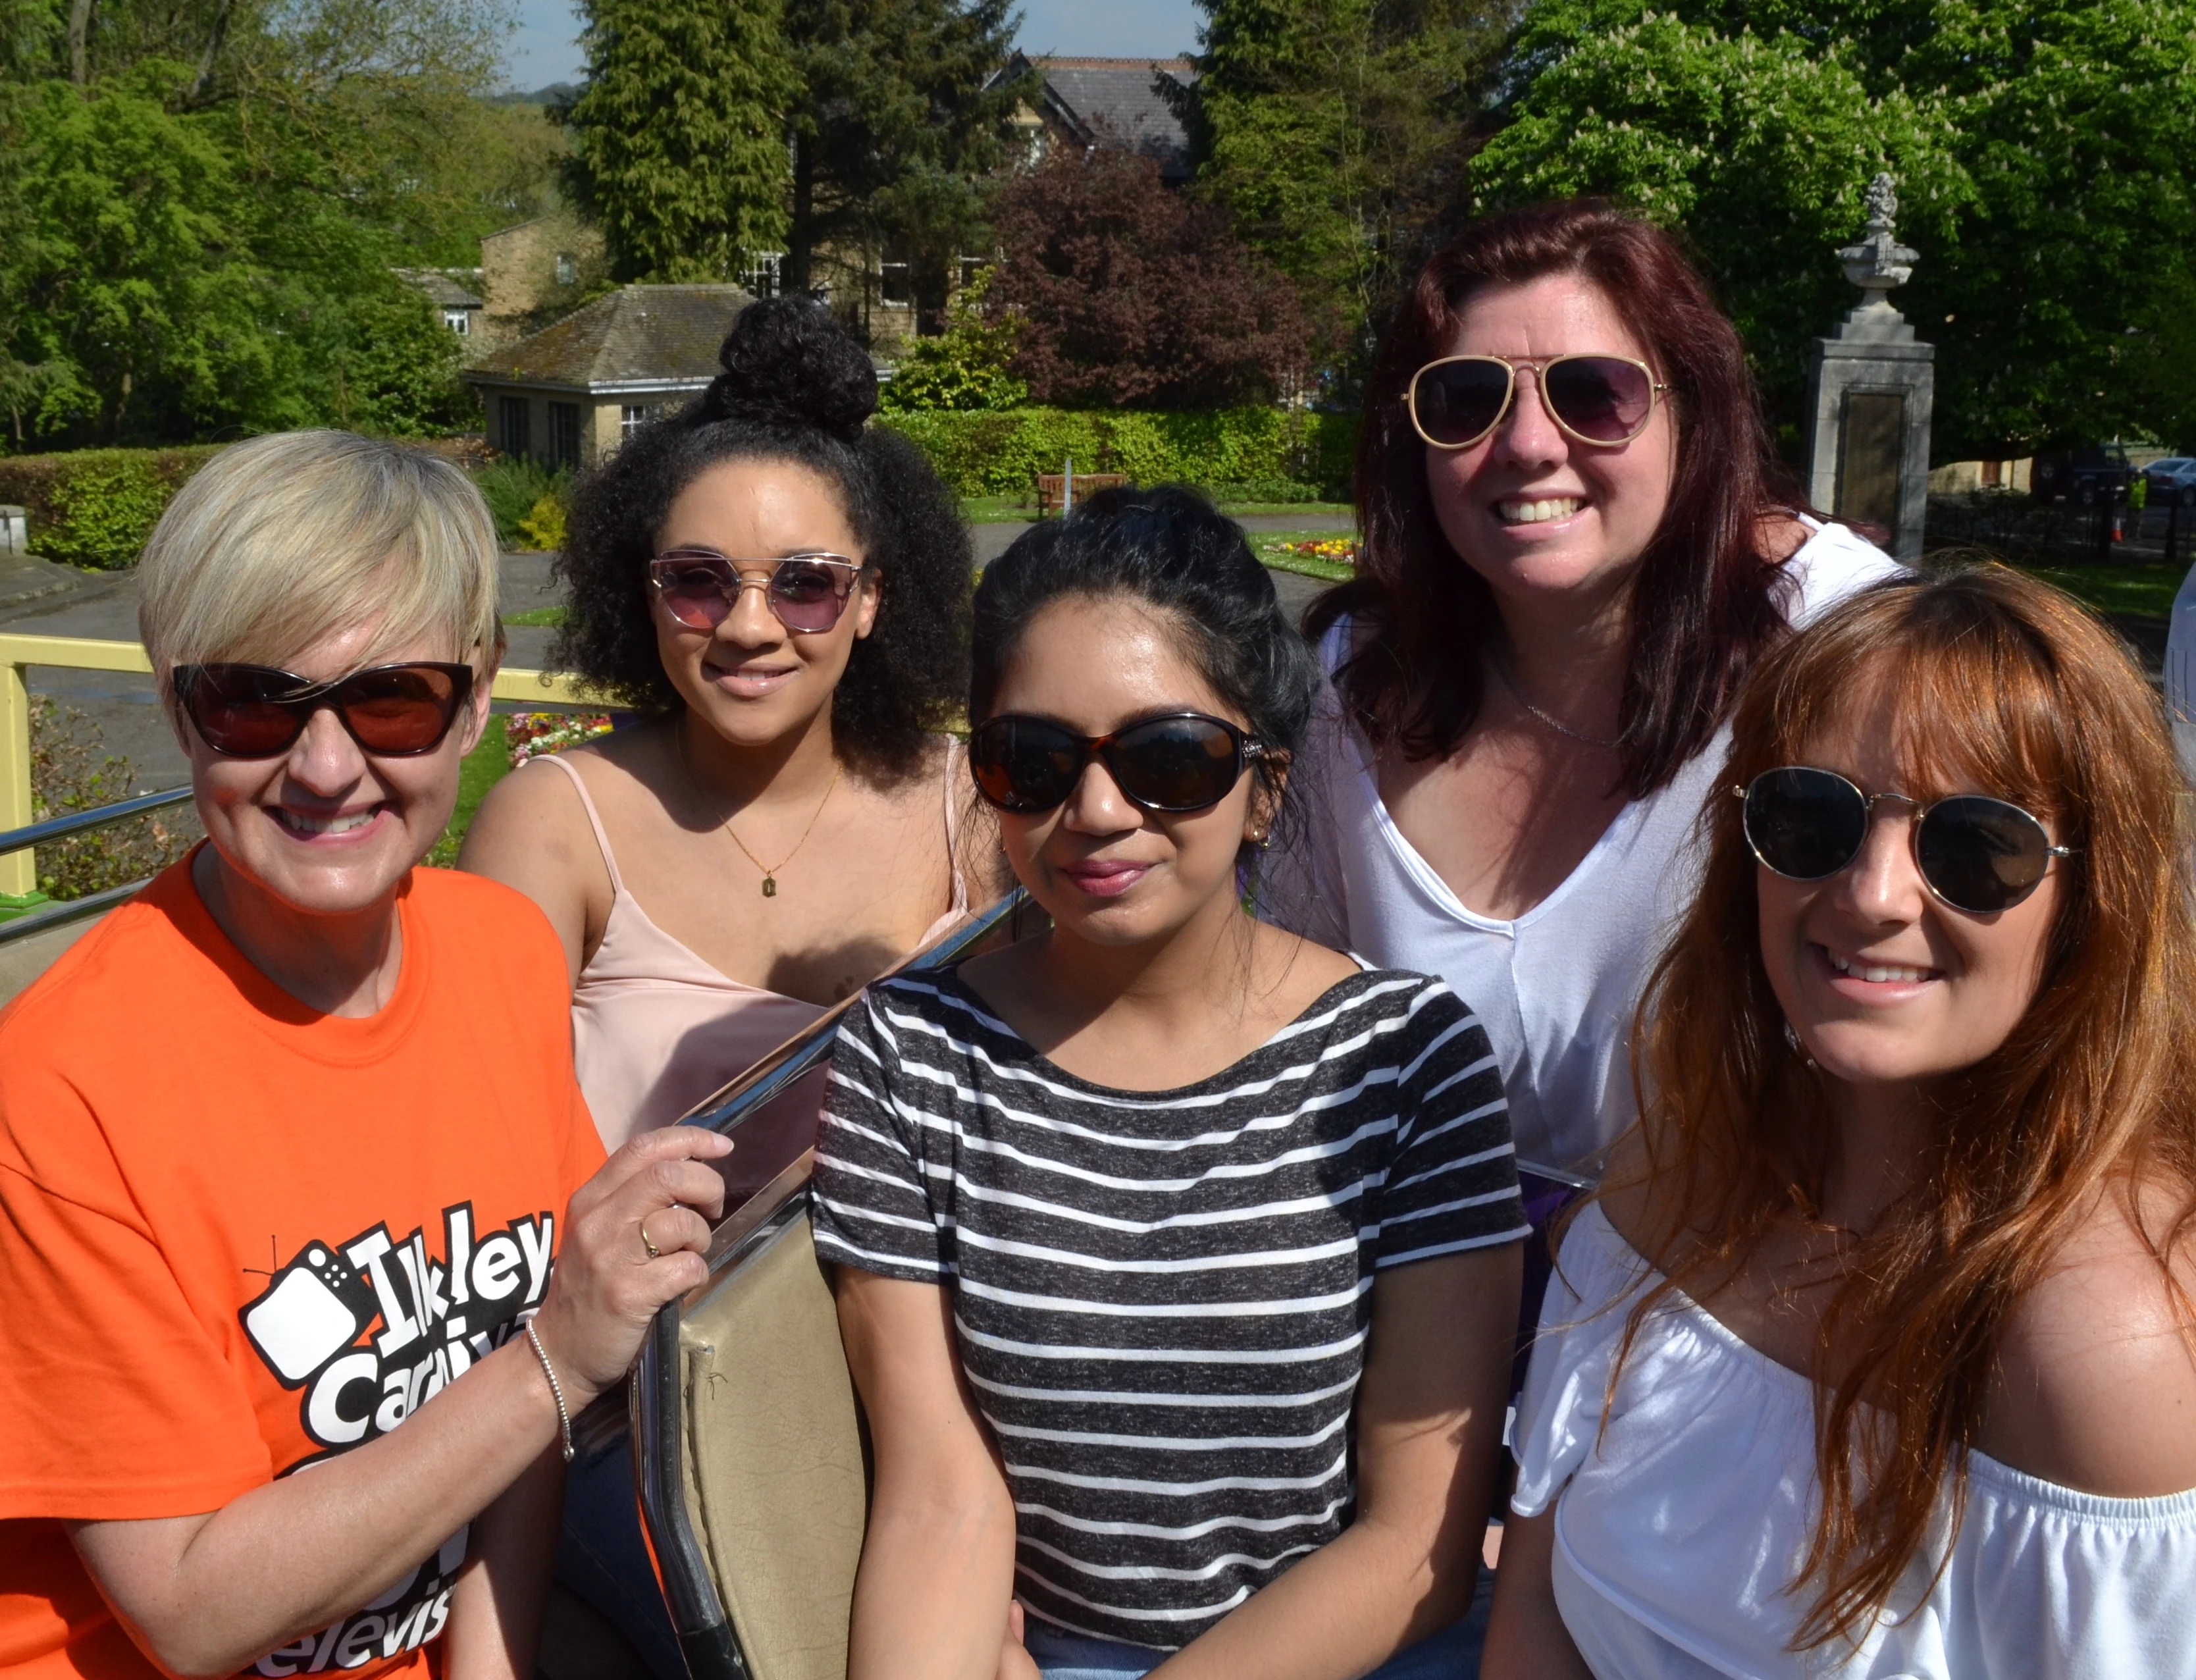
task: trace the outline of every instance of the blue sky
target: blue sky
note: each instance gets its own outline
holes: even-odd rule
[[[1024,20],[1019,39],[1024,50],[1087,55],[1161,56],[1196,50],[1198,17],[1189,0],[1021,0]],[[518,25],[506,51],[506,76],[511,87],[529,90],[557,82],[577,80],[582,63],[575,39],[579,24],[571,0],[517,0]]]

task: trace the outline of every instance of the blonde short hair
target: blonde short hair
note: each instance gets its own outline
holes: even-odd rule
[[[221,452],[180,490],[158,522],[138,566],[140,634],[163,681],[175,665],[222,660],[284,665],[331,634],[360,624],[378,623],[362,664],[407,642],[431,638],[477,667],[500,655],[503,638],[497,607],[498,537],[484,499],[459,466],[418,447],[336,430],[308,430],[255,437]]]

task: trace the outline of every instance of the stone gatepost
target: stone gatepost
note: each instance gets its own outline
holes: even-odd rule
[[[1933,388],[1933,345],[1916,340],[1914,328],[1888,301],[1888,292],[1908,280],[1919,253],[1898,243],[1893,232],[1898,205],[1892,176],[1879,173],[1868,191],[1869,221],[1863,241],[1837,251],[1848,279],[1863,291],[1863,300],[1842,322],[1835,337],[1813,339],[1808,379],[1807,487],[1812,504],[1841,518],[1887,528],[1895,557],[1909,562],[1921,556],[1926,513]]]

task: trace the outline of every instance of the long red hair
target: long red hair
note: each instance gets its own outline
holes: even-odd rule
[[[2118,641],[2078,604],[2051,587],[1994,564],[1888,582],[1852,598],[1765,657],[1737,703],[1728,766],[1702,816],[1707,857],[1702,891],[1646,988],[1633,1040],[1651,1206],[1647,1247],[1667,1279],[1633,1308],[1624,1348],[1671,1290],[1698,1295],[1735,1271],[1777,1227],[1817,1222],[1827,1134],[1820,1074],[1789,1048],[1758,943],[1757,872],[1730,788],[1804,754],[1861,692],[1893,696],[1904,790],[1920,797],[1980,787],[2043,816],[2079,854],[2068,859],[2037,995],[2004,1044],[1938,1091],[1915,1191],[1843,1250],[1816,1351],[1818,1519],[1800,1583],[1814,1596],[1798,1640],[1805,1647],[1864,1630],[1922,1545],[1949,1488],[1956,1523],[1998,1342],[2013,1308],[2104,1194],[2164,1186],[2181,1212],[2164,1233],[2147,1225],[2160,1263],[2188,1232],[2196,1191],[2196,921],[2191,915],[2187,797],[2159,700]]]
[[[1764,547],[1764,522],[1804,504],[1773,450],[1740,337],[1670,234],[1594,200],[1575,200],[1501,213],[1477,222],[1426,262],[1390,326],[1366,390],[1355,472],[1361,543],[1356,577],[1314,603],[1306,629],[1315,638],[1345,615],[1370,633],[1338,679],[1344,700],[1367,739],[1414,759],[1447,754],[1472,724],[1483,696],[1482,646],[1500,626],[1493,592],[1442,536],[1430,503],[1425,444],[1410,424],[1405,398],[1416,370],[1448,351],[1460,311],[1477,292],[1574,273],[1597,284],[1638,339],[1668,392],[1678,428],[1676,471],[1667,510],[1637,567],[1631,607],[1631,655],[1620,714],[1623,788],[1636,798],[1662,786],[1713,736],[1747,669],[1786,629],[1777,592],[1779,573]]]

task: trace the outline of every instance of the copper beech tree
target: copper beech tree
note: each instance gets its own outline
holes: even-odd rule
[[[985,302],[988,313],[1020,318],[1013,369],[1040,404],[1075,407],[1212,408],[1270,402],[1305,377],[1310,347],[1305,312],[1290,281],[1237,240],[1225,209],[1165,187],[1153,159],[1122,148],[1101,147],[1084,153],[1062,147],[1001,188],[991,217],[1003,253]]]

